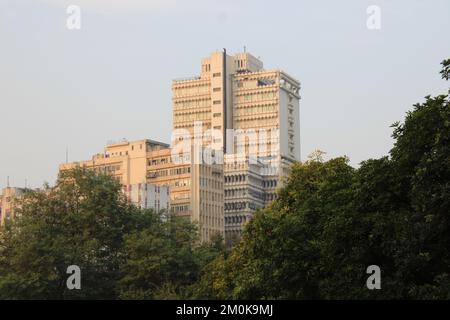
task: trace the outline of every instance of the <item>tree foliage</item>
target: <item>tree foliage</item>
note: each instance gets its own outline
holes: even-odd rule
[[[196,237],[196,227],[189,222],[169,214],[162,215],[149,210],[141,210],[128,203],[120,190],[120,184],[111,177],[83,169],[76,169],[62,173],[55,187],[29,193],[21,205],[18,218],[5,226],[0,233],[0,299],[101,299],[174,297],[181,287],[195,281],[200,265],[209,262],[214,256],[214,249],[210,246],[199,246]],[[71,265],[77,265],[81,268],[82,290],[68,290],[66,283],[68,276],[66,268]]]
[[[450,293],[450,131],[450,109],[448,96],[442,95],[435,97],[427,96],[424,103],[416,104],[403,123],[393,124],[395,143],[388,157],[363,161],[358,169],[351,168],[346,157],[323,161],[321,152],[316,152],[304,163],[295,164],[276,201],[268,207],[256,213],[246,227],[242,240],[227,256],[220,256],[207,267],[196,287],[196,298],[246,299],[385,299],[398,298],[421,299],[450,299]],[[382,272],[382,290],[368,290],[366,286],[367,275],[366,270],[369,265],[378,265]],[[443,62],[442,77],[448,80],[449,59]]]

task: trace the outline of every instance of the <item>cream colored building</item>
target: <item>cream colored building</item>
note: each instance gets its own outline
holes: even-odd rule
[[[217,141],[215,146],[225,148],[228,155],[238,152],[241,147],[245,147],[245,152],[248,156],[254,146],[257,156],[271,156],[281,163],[290,163],[300,159],[299,106],[299,97],[300,84],[297,80],[280,70],[265,70],[261,61],[248,53],[240,53],[233,56],[228,55],[224,52],[216,52],[202,60],[200,76],[174,80],[172,86],[173,119],[174,141],[176,142],[181,130],[188,130],[193,137],[195,122],[201,122],[203,131],[204,143],[213,143],[206,130],[213,129],[221,133],[221,141]],[[240,130],[247,134],[245,141],[238,139]],[[234,138],[226,135],[226,129],[231,129],[234,133]],[[264,139],[264,143],[259,142]]]
[[[148,155],[147,182],[156,185],[168,185],[170,189],[170,202],[171,210],[181,216],[186,216],[199,223],[200,229],[200,233],[202,241],[209,241],[216,233],[224,238],[224,220],[223,167],[220,165],[196,164],[191,157],[192,151],[184,156],[180,162],[173,160],[171,149],[164,149],[151,152]]]
[[[0,225],[4,224],[6,220],[13,219],[15,218],[16,214],[17,205],[17,201],[21,199],[24,195],[27,189],[19,188],[8,187],[3,189],[0,195]]]
[[[60,171],[71,169],[77,167],[84,167],[110,174],[115,177],[123,186],[123,191],[131,201],[139,205],[157,209],[164,209],[168,202],[170,210],[181,216],[187,217],[199,224],[201,241],[209,241],[216,233],[224,237],[223,182],[223,167],[218,165],[196,164],[190,161],[190,153],[186,154],[182,161],[172,161],[171,150],[167,144],[151,140],[139,140],[130,142],[126,141],[108,144],[103,152],[93,156],[91,160],[69,163],[60,165]],[[148,194],[149,190],[155,190],[154,194]],[[169,193],[168,197],[164,196],[164,192]]]
[[[99,172],[108,173],[114,176],[122,185],[126,186],[146,183],[147,167],[147,154],[150,152],[168,148],[170,145],[160,142],[146,139],[130,142],[126,141],[114,142],[109,143],[105,148],[103,152],[93,155],[90,160],[69,163],[60,165],[60,170],[70,169],[78,166],[83,167],[91,168]]]
[[[254,211],[276,198],[276,188],[280,186],[283,177],[287,175],[291,164],[300,160],[300,135],[299,116],[300,82],[283,71],[277,69],[267,70],[263,68],[263,62],[247,52],[229,55],[225,51],[213,53],[201,61],[201,70],[199,76],[174,80],[172,84],[173,124],[172,146],[182,143],[190,136],[193,144],[201,142],[201,146],[211,148],[224,153],[223,160],[225,181],[225,222],[226,238],[239,236],[242,226],[251,216]]]

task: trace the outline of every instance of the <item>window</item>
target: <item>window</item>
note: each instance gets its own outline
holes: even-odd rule
[[[214,113],[213,116],[214,118],[222,116],[221,115],[221,113]]]
[[[213,73],[213,77],[220,77],[221,75],[220,71],[219,73]]]
[[[221,90],[221,88],[219,87],[215,87],[217,88],[213,88],[213,92],[220,92]]]
[[[214,100],[213,103],[215,105],[221,104],[221,100]]]

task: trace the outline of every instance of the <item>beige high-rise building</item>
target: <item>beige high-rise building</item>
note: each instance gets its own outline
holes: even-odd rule
[[[225,52],[215,52],[201,61],[201,70],[199,76],[174,80],[172,85],[173,121],[172,147],[185,142],[188,136],[193,144],[200,143],[204,147],[211,148],[224,153],[223,159],[225,182],[225,224],[226,238],[238,237],[243,224],[249,219],[254,211],[275,199],[277,188],[288,173],[291,163],[300,160],[299,91],[301,83],[283,71],[277,69],[265,70],[262,61],[247,52],[229,55]]]
[[[90,168],[97,171],[112,174],[123,186],[123,191],[131,201],[141,206],[158,210],[167,208],[179,215],[190,219],[198,224],[202,241],[209,241],[216,233],[224,238],[224,224],[223,167],[218,165],[196,164],[190,160],[191,154],[185,154],[182,161],[173,161],[170,145],[152,140],[139,140],[130,142],[126,141],[108,144],[103,152],[93,156],[91,160],[69,163],[60,165],[60,171],[81,167]]]
[[[286,73],[280,70],[263,70],[263,62],[248,53],[240,53],[230,57],[224,52],[216,52],[202,60],[200,76],[175,80],[172,85],[173,99],[173,127],[175,134],[175,141],[179,134],[177,130],[183,129],[189,131],[193,137],[195,122],[201,122],[205,143],[212,142],[205,131],[212,129],[220,131],[222,139],[220,145],[227,148],[226,153],[231,154],[237,152],[242,145],[242,140],[238,139],[239,130],[246,131],[247,135],[245,144],[247,155],[251,150],[252,145],[256,145],[256,151],[259,156],[273,156],[283,163],[289,163],[300,159],[299,97],[300,83]],[[227,141],[226,129],[234,130],[234,141]],[[252,131],[256,131],[256,135],[252,136]],[[259,139],[264,140],[264,144],[260,143]],[[257,133],[261,130],[261,136]],[[274,131],[279,133],[270,134]]]

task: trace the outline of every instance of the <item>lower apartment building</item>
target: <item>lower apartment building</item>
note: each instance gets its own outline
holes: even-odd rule
[[[191,217],[192,221],[196,221],[199,225],[200,229],[200,234],[202,241],[208,241],[215,235],[219,235],[225,238],[224,229],[224,201],[223,166],[218,164],[195,163],[191,158],[191,154],[186,154],[178,161],[173,161],[170,148],[165,149],[155,150],[148,153],[147,181],[152,184],[157,185],[165,185],[169,186],[170,192],[170,206],[172,211],[181,216]]]
[[[224,189],[223,166],[214,164],[197,164],[191,161],[190,154],[185,154],[181,160],[173,161],[172,156],[172,150],[168,144],[151,140],[140,140],[131,142],[125,141],[107,144],[103,153],[94,155],[91,160],[61,164],[60,171],[79,167],[83,167],[111,174],[123,185],[123,191],[130,201],[141,207],[150,208],[157,210],[168,209],[180,216],[188,218],[199,225],[199,231],[202,242],[209,242],[216,234],[225,237],[224,228]]]
[[[225,186],[225,239],[227,247],[229,247],[240,238],[244,223],[249,221],[256,210],[264,207],[265,201],[265,192],[263,186],[263,178],[260,173],[261,167],[261,163],[251,164],[247,161],[238,161],[231,157],[225,157],[225,174],[224,178]]]

